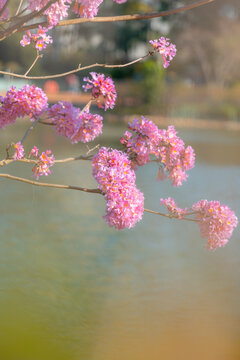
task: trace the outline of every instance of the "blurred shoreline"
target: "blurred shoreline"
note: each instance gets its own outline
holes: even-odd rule
[[[153,121],[159,126],[165,127],[171,125],[173,125],[178,128],[193,128],[202,129],[219,130],[240,131],[240,122],[228,120],[201,119],[181,117],[170,117],[151,115],[144,115],[144,117],[148,118]],[[106,117],[106,121],[110,123],[127,123],[132,121],[140,115],[111,115],[107,114]]]

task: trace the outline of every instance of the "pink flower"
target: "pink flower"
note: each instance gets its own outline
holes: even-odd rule
[[[68,16],[68,12],[69,6],[72,2],[72,0],[59,0],[55,2],[54,2],[44,13],[47,17],[50,27],[57,25],[58,22],[64,18]],[[48,2],[48,0],[28,0],[29,4],[29,9],[33,11],[38,11],[45,7]]]
[[[219,201],[213,201],[201,200],[192,206],[192,210],[195,211],[195,217],[198,222],[200,229],[202,238],[207,238],[207,245],[206,245],[208,249],[214,249],[225,246],[231,236],[234,229],[238,225],[238,220],[235,214],[228,206],[224,205],[220,205]]]
[[[171,60],[175,57],[176,53],[176,46],[168,41],[170,40],[164,37],[159,38],[161,39],[151,40],[149,41],[152,45],[155,51],[159,52],[162,56],[164,64],[163,63],[164,68],[167,68],[169,65]]]
[[[134,137],[128,130],[120,140],[123,145],[125,150],[132,162],[132,167],[141,166],[149,162],[152,156],[154,156],[162,163],[159,169],[158,180],[162,180],[166,178],[164,170],[169,173],[168,177],[170,178],[174,186],[180,186],[187,178],[186,171],[190,169],[194,166],[195,156],[194,151],[191,146],[185,147],[184,142],[176,135],[177,133],[174,127],[170,126],[167,130],[158,129],[158,127],[151,121],[142,116],[141,119],[135,119],[132,124],[130,122],[128,128],[134,133]]]
[[[121,151],[110,149],[103,147],[99,151],[94,157],[92,161],[93,171],[93,175],[104,195],[107,202],[106,213],[104,217],[110,226],[113,226],[118,229],[130,228],[134,227],[137,222],[141,220],[144,209],[143,205],[144,203],[144,198],[142,193],[136,188],[135,181],[135,174],[131,167],[131,163],[126,154],[122,153]]]
[[[55,129],[58,134],[62,136],[66,137],[71,140],[74,135],[76,131],[77,126],[79,122],[79,116],[80,112],[79,108],[74,107],[70,102],[62,101],[61,101],[51,107],[48,111],[48,115],[51,119],[51,120],[55,125]]]
[[[158,156],[165,169],[169,174],[169,178],[172,182],[174,186],[180,186],[186,180],[188,176],[186,173],[186,171],[194,167],[195,159],[195,154],[193,149],[191,146],[185,147],[183,140],[178,137],[174,126],[169,126],[167,130],[161,129],[159,131],[159,139]]]
[[[186,209],[179,208],[177,204],[173,198],[169,197],[165,199],[161,198],[160,201],[160,205],[165,205],[167,208],[170,214],[174,216],[179,218],[180,219],[187,213],[187,209],[185,208]]]
[[[55,159],[53,153],[52,155],[51,150],[46,150],[46,152],[44,152],[39,156],[39,160],[32,170],[34,174],[33,174],[36,178],[38,180],[40,176],[44,176],[42,175],[49,176],[47,175],[51,174],[50,167],[54,165],[54,163]]]
[[[30,152],[29,156],[32,155],[35,157],[38,157],[39,150],[35,145]]]
[[[55,129],[58,134],[68,138],[72,143],[76,143],[80,141],[84,143],[94,140],[102,131],[102,122],[103,118],[99,115],[95,114],[96,115],[92,114],[88,111],[82,111],[78,108],[74,107],[71,103],[62,101],[59,102],[59,103],[52,106],[48,111],[48,115],[51,119],[51,120],[55,125]]]
[[[113,109],[114,108],[117,96],[113,80],[109,77],[105,78],[104,74],[100,74],[95,72],[91,72],[92,79],[88,78],[90,77],[85,77],[84,79],[87,83],[86,85],[82,85],[85,91],[92,89],[92,96],[96,99],[97,99],[101,96],[103,96],[105,104],[105,111],[109,108]],[[99,101],[98,102],[99,107],[102,107]]]
[[[22,144],[20,143],[22,142],[17,142],[14,146],[15,150],[16,149],[13,157],[15,161],[16,160],[19,160],[23,158],[24,156],[24,148]]]
[[[50,29],[39,26],[38,28],[38,32],[35,34],[31,34],[30,31],[27,31],[27,35],[24,35],[22,41],[21,39],[20,44],[24,47],[27,45],[32,44],[30,43],[34,44],[36,49],[40,51],[41,51],[47,47],[47,44],[52,43],[52,37],[45,34]]]
[[[96,16],[98,12],[98,9],[101,4],[104,1],[102,0],[76,0],[76,2],[73,9],[74,12],[84,18],[92,18]]]
[[[0,97],[0,127],[3,128],[7,125],[14,123],[18,117],[23,117],[28,116],[32,119],[39,117],[48,107],[48,101],[47,97],[43,91],[39,88],[34,85],[25,85],[17,91],[15,87],[11,87],[9,91],[7,92],[5,97]]]
[[[134,163],[139,166],[142,166],[150,161],[150,155],[158,155],[158,146],[160,137],[159,136],[159,131],[157,126],[153,122],[142,116],[141,119],[135,119],[132,124],[130,122],[127,128],[137,135],[133,136],[129,131],[125,132],[124,137],[122,137],[120,141],[124,146],[125,150],[132,162],[134,168]]]
[[[92,114],[88,111],[84,111],[79,113],[78,120],[78,124],[76,124],[75,129],[76,129],[71,139],[72,142],[77,142],[81,141],[84,143],[92,141],[100,134],[102,133],[103,120],[102,116],[101,116],[97,114]]]

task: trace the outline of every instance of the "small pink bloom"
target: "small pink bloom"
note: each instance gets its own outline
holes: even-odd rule
[[[184,215],[185,214],[187,213],[187,209],[185,208],[186,209],[179,208],[177,204],[173,198],[169,197],[165,199],[160,198],[160,205],[165,205],[167,208],[170,214],[175,216],[181,219]]]
[[[33,155],[34,157],[38,157],[39,150],[35,145],[30,152],[29,156],[30,155]]]
[[[161,39],[151,40],[149,41],[150,43],[153,47],[155,51],[159,52],[162,56],[163,60],[163,64],[164,68],[167,68],[169,65],[171,60],[175,57],[176,53],[176,46],[168,41],[170,40],[164,37],[159,38]]]
[[[92,89],[92,94],[95,99],[97,99],[101,96],[103,96],[105,105],[105,111],[110,108],[112,109],[114,108],[117,96],[114,83],[112,79],[109,77],[105,78],[104,74],[100,74],[95,72],[91,72],[90,74],[92,78],[86,77],[84,79],[87,83],[86,85],[82,85],[85,91]],[[98,100],[98,103],[99,107],[103,107],[102,106]]]
[[[22,144],[20,143],[22,142],[17,142],[14,146],[15,150],[16,149],[13,157],[15,161],[16,160],[19,160],[23,158],[24,156],[24,148]]]

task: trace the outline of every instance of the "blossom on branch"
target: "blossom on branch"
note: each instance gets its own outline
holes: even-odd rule
[[[162,37],[161,38],[154,40],[150,40],[149,43],[153,46],[154,50],[158,52],[162,55],[163,61],[163,67],[166,68],[170,65],[170,61],[175,57],[176,53],[176,47],[174,44],[170,43],[168,38]]]
[[[183,218],[184,214],[188,213],[187,212],[187,208],[183,209],[178,207],[178,206],[174,199],[170,197],[169,197],[165,199],[161,198],[160,201],[160,205],[162,205],[166,206],[169,212],[169,214],[174,215],[172,216],[176,217],[180,219]]]
[[[52,106],[48,111],[48,115],[53,123],[55,124],[55,129],[58,134],[63,136],[69,139],[72,143],[76,143],[80,141],[84,143],[94,140],[102,131],[102,122],[103,118],[97,114],[92,114],[88,111],[82,111],[78,108],[74,107],[70,102],[60,101],[59,103]]]
[[[92,18],[96,16],[97,15],[99,6],[102,4],[103,0],[76,0],[75,4],[73,8],[73,11],[81,17],[84,18]],[[125,3],[128,0],[112,0],[115,2],[119,4]]]
[[[15,150],[14,157],[13,155],[14,160],[19,160],[23,158],[24,156],[24,148],[22,144],[20,143],[22,142],[17,142],[14,146]]]
[[[167,130],[163,129],[159,129],[160,140],[159,143],[159,152],[158,156],[165,169],[168,173],[168,176],[174,186],[180,186],[186,180],[188,176],[186,172],[194,167],[195,161],[195,154],[193,149],[191,146],[185,147],[183,140],[178,137],[174,126],[169,126]]]
[[[30,152],[29,155],[30,157],[31,155],[35,157],[38,157],[39,151],[39,150],[35,145]]]
[[[67,138],[71,140],[74,135],[76,130],[76,126],[78,122],[79,113],[79,109],[73,106],[70,102],[64,101],[59,101],[58,103],[53,105],[48,111],[48,116],[50,119],[55,125],[55,129],[58,134]]]
[[[100,96],[103,96],[105,105],[105,111],[110,108],[112,109],[114,108],[117,96],[114,83],[112,79],[109,77],[105,78],[105,74],[100,74],[95,72],[91,72],[90,74],[92,78],[86,77],[83,80],[87,82],[87,84],[83,85],[84,91],[86,91],[92,89],[92,95],[97,101],[99,107],[103,107],[102,106],[98,100]]]
[[[120,151],[102,147],[92,160],[93,171],[93,175],[99,185],[99,187],[103,192],[107,203],[106,210],[106,214],[104,217],[109,225],[114,227],[119,230],[126,228],[130,228],[134,227],[136,223],[142,219],[144,208],[143,206],[144,202],[143,194],[136,188],[135,181],[135,174],[131,167],[131,163],[126,154]]]
[[[11,87],[9,91],[7,92],[5,97],[0,96],[0,127],[3,128],[7,125],[14,123],[18,117],[22,117],[29,116],[33,120],[38,117],[47,109],[48,105],[48,101],[47,97],[43,91],[39,88],[34,85],[25,85],[17,91],[15,87]]]
[[[97,114],[92,114],[88,111],[83,111],[79,113],[78,120],[78,124],[76,124],[76,129],[71,139],[72,142],[78,142],[80,141],[84,143],[92,141],[99,135],[102,133],[103,120],[102,116],[101,116]]]
[[[188,177],[186,171],[191,169],[194,165],[195,159],[194,149],[189,145],[186,149],[184,142],[176,135],[177,133],[174,126],[169,126],[167,130],[160,129],[151,121],[142,116],[141,119],[136,119],[128,125],[129,130],[135,133],[135,137],[128,130],[120,140],[120,142],[124,145],[124,149],[132,161],[132,166],[134,167],[143,165],[147,163],[151,160],[151,155],[158,159],[162,166],[160,167],[159,172],[158,180],[162,180],[165,178],[164,169],[167,173],[174,186],[180,186]]]
[[[50,167],[54,165],[55,158],[53,154],[52,155],[51,150],[46,150],[46,152],[44,152],[39,156],[39,160],[33,168],[32,170],[34,174],[33,174],[36,178],[37,181],[41,175],[42,177],[43,175],[47,176],[52,173],[51,172]]]
[[[68,16],[68,11],[69,7],[72,2],[72,0],[59,0],[55,2],[44,12],[44,13],[47,17],[50,27],[57,25],[59,21]],[[50,0],[28,0],[29,5],[29,9],[33,11],[38,11],[45,7],[49,1]]]
[[[27,35],[24,35],[22,41],[21,39],[20,44],[24,47],[32,43],[33,44],[34,44],[36,49],[40,51],[41,51],[46,48],[48,44],[52,43],[52,37],[48,35],[46,35],[46,33],[48,30],[48,28],[46,28],[39,26],[38,31],[36,34],[31,34],[30,31],[27,31]]]
[[[202,238],[207,238],[207,245],[206,245],[208,249],[214,249],[225,246],[231,236],[234,229],[238,225],[238,220],[235,214],[228,206],[224,205],[220,205],[219,201],[213,201],[201,200],[192,206],[192,209],[195,213],[195,217],[198,222],[200,229]]]

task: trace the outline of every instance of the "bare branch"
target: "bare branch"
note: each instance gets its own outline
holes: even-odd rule
[[[20,0],[20,2],[17,10],[15,15],[16,17],[19,13],[22,6],[24,0]]]
[[[80,187],[69,185],[54,184],[48,183],[43,183],[19,177],[14,176],[9,174],[0,174],[0,177],[6,178],[11,180],[23,182],[31,185],[43,187],[48,187],[61,189],[65,189],[76,190],[85,192],[98,194],[103,195],[100,189],[91,189]]]
[[[38,50],[37,49],[37,54],[35,59],[32,64],[29,68],[25,73],[24,76],[27,76],[29,72],[30,72],[35,65],[38,60],[38,59],[43,57],[43,54],[40,55]]]
[[[36,125],[38,122],[40,118],[39,118],[35,119],[35,120],[28,129],[20,142],[21,142],[22,145],[23,143],[27,137],[31,130],[33,130],[33,129]]]
[[[199,220],[198,220],[182,217],[181,218],[176,214],[177,215],[173,214],[166,214],[147,209],[144,209],[144,211],[150,213],[166,217],[173,219],[171,218],[182,220],[197,222],[199,222]]]
[[[2,167],[8,165],[13,162],[20,162],[34,164],[36,164],[40,161],[38,160],[25,158],[19,159],[14,160],[13,158],[8,158],[0,161],[0,167]],[[82,155],[75,157],[71,157],[63,159],[56,160],[55,159],[54,164],[66,163],[79,160],[85,160],[89,161],[92,159],[92,155],[88,155],[88,154],[86,155]],[[97,146],[90,151],[92,151],[96,148],[99,146]],[[30,131],[30,127],[28,130]]]
[[[89,69],[96,67],[111,68],[123,68],[134,64],[141,61],[149,56],[153,55],[154,51],[147,53],[146,55],[127,63],[123,64],[114,65],[112,64],[101,64],[97,63],[81,67],[81,64],[75,69],[64,73],[52,75],[42,76],[30,76],[12,73],[10,72],[0,71],[0,74],[16,77],[18,78],[29,79],[33,80],[34,79],[47,79],[58,78],[66,76],[70,74],[77,73],[77,72]]]

